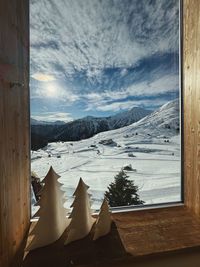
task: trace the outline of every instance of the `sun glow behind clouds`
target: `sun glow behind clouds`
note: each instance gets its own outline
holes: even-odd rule
[[[53,84],[49,84],[45,86],[46,96],[49,97],[53,97],[51,98],[56,97],[57,97],[59,93],[58,90],[58,88]]]

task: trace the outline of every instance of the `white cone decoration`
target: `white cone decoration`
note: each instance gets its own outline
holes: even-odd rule
[[[54,171],[52,166],[43,181],[45,184],[41,192],[41,197],[38,203],[40,205],[40,209],[38,211],[35,215],[40,217],[36,225],[31,232],[30,235],[34,235],[32,241],[26,250],[31,250],[48,245],[58,240],[65,230],[68,225],[69,225],[70,221],[66,216],[67,212],[63,205],[65,201],[64,197],[64,193],[61,189],[62,184],[58,181],[59,175]]]
[[[91,210],[90,197],[87,191],[89,187],[83,181],[81,177],[78,184],[78,185],[73,195],[75,196],[74,202],[72,203],[71,207],[73,207],[73,209],[70,216],[71,220],[70,224],[68,228],[69,230],[67,238],[65,242],[65,246],[73,241],[81,239],[88,235],[95,221],[95,220],[91,215]]]
[[[109,207],[107,202],[105,198],[101,206],[99,216],[98,218],[95,226],[95,230],[93,240],[95,240],[102,236],[104,236],[108,234],[110,232],[111,228],[111,224],[112,222],[109,210]]]

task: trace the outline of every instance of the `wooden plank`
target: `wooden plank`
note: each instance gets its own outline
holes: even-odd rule
[[[169,207],[171,208],[155,209],[145,210],[114,214],[114,220],[117,226],[118,231],[126,251],[133,256],[141,256],[172,251],[178,250],[186,248],[200,246],[200,220],[194,214],[184,207]]]
[[[18,250],[29,225],[30,212],[29,179],[29,159],[29,106],[29,96],[28,85],[29,81],[28,72],[29,67],[28,56],[29,52],[28,45],[28,34],[29,30],[28,23],[28,1],[18,0],[11,1],[2,0],[0,3],[0,149],[1,153],[0,164],[0,266],[6,267],[10,265],[14,256]]]
[[[200,33],[200,1],[196,0],[184,0],[184,40],[183,44],[184,52],[183,58],[184,66],[183,64],[184,100],[184,147],[185,145],[184,154],[184,171],[185,175],[184,179],[185,187],[185,203],[188,208],[194,211],[200,217]]]

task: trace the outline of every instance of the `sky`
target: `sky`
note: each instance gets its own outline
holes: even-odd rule
[[[34,119],[50,121],[62,120],[66,122],[89,115],[98,117],[103,116],[109,116],[138,106],[147,109],[154,110],[169,101],[179,96],[179,0],[39,0],[30,0],[30,81],[31,115]]]

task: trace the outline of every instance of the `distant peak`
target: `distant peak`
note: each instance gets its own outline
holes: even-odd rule
[[[85,117],[82,119],[87,119],[85,120],[90,119],[94,119],[96,117],[89,115]]]

